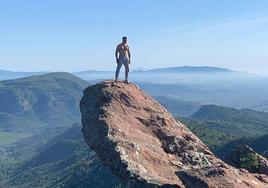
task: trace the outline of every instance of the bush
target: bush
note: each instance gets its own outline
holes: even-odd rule
[[[254,172],[258,170],[259,169],[259,165],[260,165],[257,159],[257,156],[253,153],[248,153],[247,155],[240,157],[240,167],[244,168],[251,172]]]

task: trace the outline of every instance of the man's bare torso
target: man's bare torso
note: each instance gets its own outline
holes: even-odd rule
[[[129,59],[129,53],[128,55],[129,50],[129,46],[126,44],[121,43],[117,46],[117,50],[119,53],[119,58],[124,58],[122,57]]]

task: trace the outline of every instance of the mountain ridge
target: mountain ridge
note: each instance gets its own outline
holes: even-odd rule
[[[253,136],[262,135],[268,132],[268,112],[264,112],[247,109],[237,109],[230,107],[215,105],[202,105],[196,112],[192,114],[189,118],[203,122],[206,122],[208,127],[213,128],[219,130],[228,134],[240,136]],[[232,129],[229,128],[232,127]]]
[[[43,128],[51,126],[60,126],[70,125],[75,122],[79,121],[80,115],[78,105],[82,90],[88,85],[88,83],[75,76],[68,73],[60,72],[55,72],[41,75],[37,75],[28,77],[9,80],[0,81],[0,96],[2,100],[0,102],[0,131],[9,132],[28,132],[33,133],[40,132]]]
[[[204,66],[179,66],[177,67],[171,67],[157,68],[146,70],[140,70],[134,71],[132,72],[139,73],[149,73],[147,72],[156,73],[164,72],[169,73],[234,73],[234,71],[230,70],[230,69],[218,67]]]

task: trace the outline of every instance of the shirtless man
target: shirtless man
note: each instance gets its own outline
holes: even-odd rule
[[[127,44],[127,37],[123,37],[122,39],[122,43],[118,44],[116,48],[115,54],[117,66],[115,74],[115,82],[117,82],[119,74],[122,64],[124,64],[125,68],[125,82],[128,83],[128,76],[130,60],[131,55],[130,54],[129,46]]]

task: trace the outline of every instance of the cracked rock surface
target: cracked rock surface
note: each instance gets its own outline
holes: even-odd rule
[[[268,179],[267,175],[259,174],[252,174],[244,169],[237,169],[226,164],[215,156],[185,125],[173,118],[171,114],[155,100],[144,92],[135,84],[126,84],[122,82],[105,81],[91,86],[84,90],[84,94],[80,102],[80,109],[82,116],[82,131],[85,139],[90,148],[94,150],[99,158],[122,182],[124,187],[131,188],[157,188],[159,187],[176,188],[180,187],[185,188],[240,188],[255,187],[261,188],[268,187]]]

